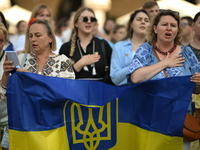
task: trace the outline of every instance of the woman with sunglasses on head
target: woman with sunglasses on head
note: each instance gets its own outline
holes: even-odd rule
[[[77,79],[83,79],[94,80],[103,81],[103,80],[105,73],[105,61],[106,59],[108,66],[110,63],[110,59],[112,50],[108,44],[105,40],[101,40],[93,36],[93,30],[95,25],[97,21],[95,17],[94,11],[92,9],[85,7],[83,7],[78,10],[77,10],[75,15],[74,18],[74,33],[72,37],[72,40],[68,42],[63,44],[61,48],[59,53],[61,54],[65,54],[68,58],[70,58],[73,65],[73,68],[75,72],[76,78]],[[102,50],[102,46],[100,45],[104,43],[105,53]]]
[[[136,10],[133,14],[132,13],[129,20],[127,24],[127,32],[125,38],[124,36],[124,40],[119,42],[115,44],[112,54],[111,61],[111,70],[110,75],[112,80],[114,84],[119,86],[128,84],[127,82],[126,75],[128,72],[129,66],[134,55],[138,48],[141,44],[145,43],[145,37],[146,31],[148,27],[150,24],[150,18],[151,18],[148,13],[144,10],[142,9],[138,9],[140,10]]]
[[[160,10],[160,12],[156,15],[151,24],[148,32],[146,38],[148,41],[140,46],[135,54],[130,66],[128,74],[128,81],[130,81],[134,84],[146,81],[148,80],[159,79],[167,77],[184,76],[189,75],[193,75],[191,78],[191,82],[193,82],[197,85],[194,90],[194,93],[200,93],[200,89],[198,85],[200,85],[200,72],[199,74],[200,68],[199,63],[195,55],[190,48],[181,44],[181,39],[180,18],[178,13],[170,10]],[[190,142],[184,140],[183,144],[184,149],[190,150],[189,149]],[[191,103],[188,110],[191,112]]]

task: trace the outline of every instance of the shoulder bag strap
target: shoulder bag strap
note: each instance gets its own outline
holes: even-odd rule
[[[160,60],[160,59],[157,54],[154,48],[153,50],[154,52],[156,57],[158,60],[159,62]],[[163,71],[165,75],[165,77],[169,77],[168,76],[165,69],[163,69]]]
[[[23,68],[23,66],[27,57],[27,52],[26,54],[25,52],[24,57],[22,61],[21,68]]]
[[[4,49],[2,52],[2,55],[0,57],[0,63],[3,57],[4,57],[5,51]]]
[[[105,63],[105,71],[108,71],[109,70],[109,66],[108,66],[106,58],[106,54],[104,42],[103,40],[100,41],[101,45],[102,51],[104,57]]]

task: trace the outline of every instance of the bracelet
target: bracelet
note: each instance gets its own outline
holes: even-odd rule
[[[200,87],[200,85],[196,85],[196,87]]]
[[[3,86],[1,82],[1,87],[6,90],[8,88],[4,86]]]

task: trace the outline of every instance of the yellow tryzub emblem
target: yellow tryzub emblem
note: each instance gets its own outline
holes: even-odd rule
[[[89,112],[88,116],[89,115],[87,124],[85,130],[81,130],[80,126],[84,124],[83,123],[82,112],[79,104],[73,103],[71,107],[71,111],[72,119],[75,120],[75,116],[74,112],[75,106],[78,111],[79,121],[79,122],[75,127],[75,121],[72,121],[72,129],[73,141],[74,144],[79,143],[84,143],[84,145],[86,149],[96,149],[98,146],[100,142],[100,140],[111,140],[111,134],[110,111],[110,103],[107,104],[107,125],[102,119],[104,106],[100,107],[98,124],[99,122],[102,126],[101,130],[100,128],[99,130],[95,124],[93,116],[92,108],[88,108]],[[107,127],[107,137],[100,137],[100,133],[104,131]],[[84,135],[83,136],[83,139],[79,140],[76,139],[76,131],[80,134]],[[92,133],[88,130],[92,127],[94,131]],[[95,146],[94,143],[93,145],[94,141],[96,141]],[[89,143],[89,144],[87,143],[88,141]],[[95,136],[97,137],[94,137]]]
[[[116,143],[116,126],[117,122],[118,115],[117,110],[118,105],[118,100],[116,100],[116,101],[105,104],[107,105],[94,107],[95,106],[86,106],[75,103],[68,103],[67,105],[66,112],[64,113],[70,112],[71,124],[66,119],[66,127],[69,132],[70,133],[71,132],[72,137],[70,138],[68,134],[68,137],[69,143],[73,142],[73,145],[77,145],[72,147],[75,149],[79,149],[77,148],[84,146],[88,150],[102,149],[102,147],[106,147],[106,149],[112,148]],[[117,119],[111,120],[112,116]],[[115,141],[115,142],[109,142],[111,141]]]
[[[125,54],[125,56],[128,56],[128,54]]]

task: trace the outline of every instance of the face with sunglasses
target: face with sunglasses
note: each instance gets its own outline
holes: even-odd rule
[[[183,38],[186,38],[192,31],[193,33],[193,27],[189,25],[188,21],[186,20],[188,19],[181,19],[181,26],[183,29],[181,35],[182,33]]]
[[[82,12],[78,18],[77,23],[76,21],[75,25],[79,32],[78,33],[82,32],[84,33],[91,34],[95,25],[95,24],[97,21],[97,20],[92,12],[91,12],[87,10],[86,10]]]

